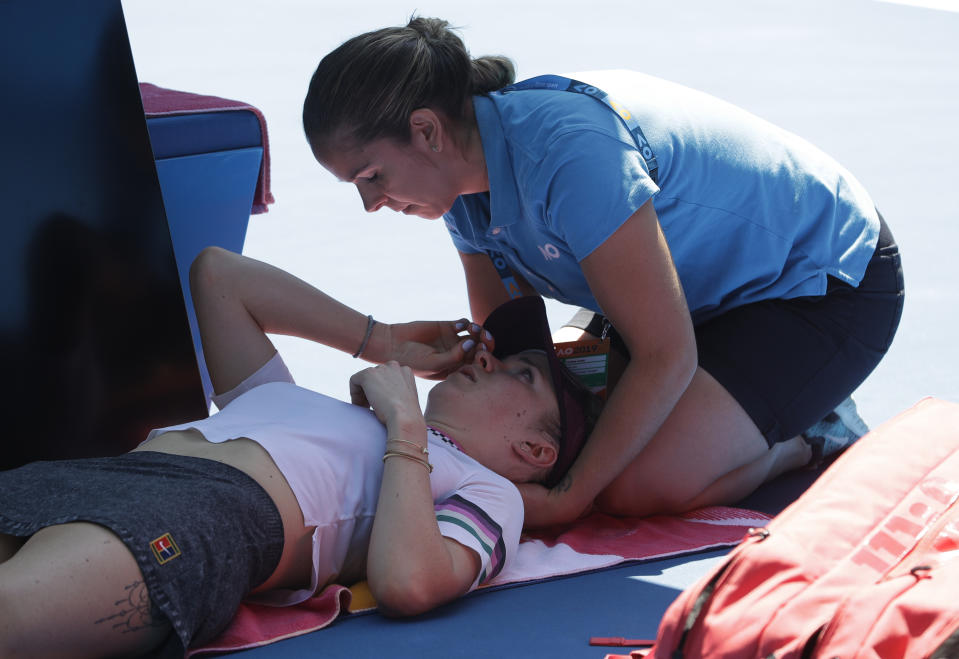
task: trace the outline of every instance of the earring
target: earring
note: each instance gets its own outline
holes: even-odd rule
[[[437,153],[439,152],[439,148],[438,145],[434,144],[431,144],[430,147],[433,152]]]

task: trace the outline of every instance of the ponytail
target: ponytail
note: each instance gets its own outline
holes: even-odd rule
[[[430,107],[440,111],[455,123],[464,120],[468,99],[474,95],[485,94],[512,83],[515,77],[515,67],[507,57],[489,56],[472,60],[462,41],[443,19],[415,17],[404,27],[386,28],[363,34],[349,40],[323,58],[312,78],[304,105],[303,120],[307,138],[314,149],[334,136],[343,136],[361,143],[385,137],[408,141],[410,136],[409,116],[417,108]]]
[[[511,59],[503,56],[484,56],[471,60],[471,95],[483,95],[509,85],[515,81],[515,68]]]

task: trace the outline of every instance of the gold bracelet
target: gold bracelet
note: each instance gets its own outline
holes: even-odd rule
[[[383,457],[384,464],[388,458],[395,457],[402,457],[416,462],[427,468],[429,473],[432,473],[433,469],[433,465],[426,460],[411,454],[403,452],[386,452]]]
[[[422,454],[427,455],[429,454],[428,447],[424,447],[415,442],[407,440],[401,439],[388,439],[386,442],[388,446],[390,442],[398,442],[402,443],[407,444],[414,447],[419,450]]]

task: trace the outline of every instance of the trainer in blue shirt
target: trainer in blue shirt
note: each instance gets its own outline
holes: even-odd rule
[[[607,71],[573,76],[543,76],[515,84],[513,64],[503,56],[471,59],[461,40],[439,19],[414,18],[407,26],[378,30],[351,39],[321,60],[304,106],[304,127],[315,157],[333,175],[356,186],[367,210],[389,209],[433,219],[443,217],[464,265],[471,313],[478,323],[510,296],[541,295],[583,307],[560,335],[609,335],[622,365],[603,414],[566,478],[553,488],[524,487],[528,526],[570,521],[594,505],[610,513],[638,515],[735,502],[772,477],[846,447],[863,431],[849,396],[887,352],[900,319],[903,297],[901,264],[895,240],[863,186],[837,162],[807,142],[717,98],[633,71]],[[454,363],[491,346],[496,337],[477,344],[474,335],[452,347],[438,335],[433,344]]]

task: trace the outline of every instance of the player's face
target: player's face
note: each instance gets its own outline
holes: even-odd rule
[[[517,453],[528,449],[524,442],[534,438],[541,442],[545,419],[559,419],[559,411],[545,354],[540,351],[525,351],[500,360],[488,353],[479,352],[473,364],[465,365],[431,390],[426,407],[427,422],[446,429],[462,446],[466,453],[494,471],[513,480],[523,480],[528,474],[518,474],[517,469],[529,469]]]

